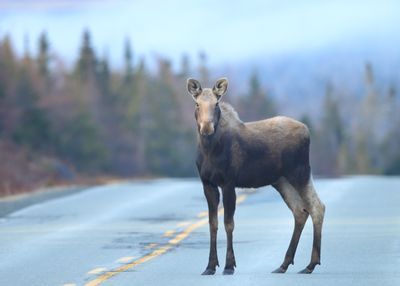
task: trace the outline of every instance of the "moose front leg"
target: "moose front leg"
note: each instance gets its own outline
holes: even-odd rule
[[[224,187],[223,190],[223,194],[224,216],[224,222],[227,238],[227,246],[226,261],[225,268],[223,272],[224,275],[232,275],[234,272],[234,267],[236,267],[236,264],[233,247],[233,240],[234,220],[234,216],[236,204],[236,195],[234,187]]]
[[[217,244],[216,246],[217,241],[218,219],[218,207],[220,196],[218,188],[209,184],[203,184],[204,193],[207,200],[208,206],[210,234],[210,246],[209,261],[206,270],[201,275],[211,275],[215,274],[216,268],[219,264],[217,254]]]

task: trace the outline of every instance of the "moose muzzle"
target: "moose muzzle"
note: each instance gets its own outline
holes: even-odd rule
[[[205,121],[200,123],[200,134],[204,136],[208,136],[213,134],[214,132],[214,125],[213,121]]]

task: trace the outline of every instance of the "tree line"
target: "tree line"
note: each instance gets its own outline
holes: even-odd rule
[[[200,64],[193,68],[188,57],[183,55],[178,72],[174,71],[168,59],[158,58],[156,71],[150,71],[144,58],[135,58],[129,41],[125,42],[123,57],[125,66],[121,69],[112,69],[107,57],[99,55],[93,47],[90,31],[83,32],[78,56],[71,68],[66,68],[63,61],[53,51],[46,33],[42,33],[37,43],[37,53],[31,54],[27,49],[23,56],[17,56],[9,36],[0,39],[0,158],[3,162],[0,168],[1,190],[9,192],[19,188],[28,188],[37,182],[50,184],[61,180],[73,180],[78,176],[98,176],[106,174],[116,176],[195,176],[196,172],[194,165],[196,145],[196,130],[193,115],[193,103],[186,93],[186,79],[196,74],[202,82],[209,83],[212,72],[208,67],[205,54],[199,54]],[[399,118],[395,87],[385,93],[376,89],[372,65],[366,65],[364,94],[356,97],[356,112],[342,107],[350,103],[337,87],[327,85],[322,105],[320,118],[316,119],[306,114],[301,118],[310,128],[312,135],[312,156],[314,172],[321,175],[334,175],[368,173],[381,174],[400,174]],[[263,87],[256,72],[249,77],[247,92],[227,99],[233,104],[244,121],[260,119],[285,112],[284,106]]]

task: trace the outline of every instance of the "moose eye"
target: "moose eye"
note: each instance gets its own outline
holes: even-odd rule
[[[197,104],[196,102],[195,107],[198,108],[199,106],[198,102]]]

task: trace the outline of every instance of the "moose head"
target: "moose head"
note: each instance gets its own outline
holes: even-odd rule
[[[227,78],[222,78],[217,80],[213,88],[204,88],[203,90],[198,80],[196,80],[191,78],[187,80],[187,88],[189,93],[193,98],[196,103],[195,116],[198,128],[199,134],[202,136],[211,136],[215,131],[221,114],[221,110],[219,106],[219,103],[222,97],[226,93],[228,84]]]

